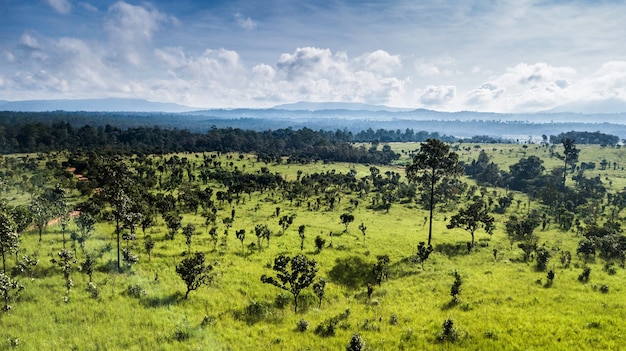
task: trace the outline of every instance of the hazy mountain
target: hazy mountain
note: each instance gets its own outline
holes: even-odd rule
[[[408,108],[399,108],[380,105],[373,105],[361,103],[341,102],[311,102],[302,101],[294,103],[277,105],[272,108],[274,109],[296,111],[300,110],[305,111],[338,110],[363,111],[386,111],[393,112],[408,111],[413,110]]]
[[[566,112],[588,114],[613,114],[626,113],[626,101],[619,99],[607,99],[603,100],[597,100],[579,101],[563,105],[550,110],[549,112]]]
[[[0,101],[0,110],[9,111],[37,112],[54,111],[77,111],[100,112],[183,112],[197,110],[194,108],[172,103],[166,103],[154,102],[138,99],[110,98],[104,98],[102,99],[85,99],[37,100],[9,101]]]

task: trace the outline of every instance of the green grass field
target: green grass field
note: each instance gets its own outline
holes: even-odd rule
[[[362,336],[367,350],[620,350],[626,343],[626,313],[625,270],[618,267],[615,275],[604,271],[605,260],[585,262],[575,254],[579,239],[573,232],[563,232],[554,227],[535,231],[553,255],[547,267],[555,272],[554,284],[547,286],[546,272],[537,272],[534,261],[521,262],[522,250],[510,245],[503,226],[510,213],[523,216],[528,212],[526,196],[515,194],[522,202],[512,205],[504,216],[496,214],[496,230],[492,236],[477,231],[477,248],[468,254],[465,247],[471,236],[461,229],[446,229],[446,221],[454,212],[436,211],[433,232],[434,254],[422,265],[413,259],[418,242],[427,240],[428,225],[423,222],[428,213],[415,204],[393,204],[388,212],[368,209],[369,199],[361,198],[357,209],[348,201],[359,194],[344,192],[336,208],[314,211],[284,200],[278,191],[245,195],[241,204],[222,205],[217,217],[230,216],[232,207],[237,211],[225,245],[214,250],[201,215],[184,214],[182,224],[195,223],[197,230],[191,250],[204,252],[214,268],[215,281],[184,298],[185,286],[175,270],[188,248],[180,231],[173,240],[164,239],[167,229],[159,215],[157,225],[147,230],[156,243],[150,261],[144,249],[141,230],[133,245],[141,260],[121,274],[115,270],[114,222],[98,222],[94,234],[86,244],[86,252],[103,252],[97,263],[93,279],[99,295],[95,298],[87,289],[88,277],[75,266],[72,272],[73,288],[67,293],[60,265],[50,262],[62,248],[61,226],[48,226],[41,243],[34,229],[23,235],[21,253],[36,254],[40,261],[30,276],[18,277],[24,289],[10,312],[0,315],[0,349],[47,350],[344,350],[355,332]],[[302,253],[318,262],[318,276],[327,279],[326,293],[320,308],[311,288],[304,290],[298,312],[294,313],[290,294],[283,304],[280,296],[286,292],[260,281],[261,274],[272,275],[273,258],[282,252],[290,256]],[[562,164],[544,147],[536,145],[461,145],[459,152],[461,161],[472,161],[484,149],[501,168],[506,169],[522,157],[540,156],[548,170]],[[614,191],[626,187],[625,154],[622,149],[581,146],[580,162],[610,162],[610,169],[588,171],[586,176],[599,176]],[[334,170],[340,174],[355,170],[359,179],[369,174],[369,166],[344,164],[277,165],[254,163],[252,157],[232,160],[238,168],[252,173],[264,166],[292,181],[300,169],[303,175]],[[389,279],[375,286],[370,300],[367,296],[367,284],[378,254],[390,256]],[[256,242],[254,226],[266,223],[274,233],[269,247],[250,249],[249,244]],[[464,279],[458,303],[452,303],[450,292],[454,270]],[[278,206],[283,214],[296,214],[294,222],[282,236],[275,210]],[[457,337],[455,341],[440,341],[444,320],[453,319]],[[28,196],[14,189],[2,194],[10,204],[28,202]],[[335,336],[316,335],[316,327],[326,324],[336,316]],[[395,166],[378,168],[404,175],[405,154]],[[345,232],[339,215],[349,211],[356,217]],[[573,252],[572,264],[565,268],[558,259],[563,251]],[[592,270],[589,282],[581,283],[577,278],[587,264]],[[318,234],[326,240],[326,247],[318,254],[313,241]],[[299,225],[306,225],[305,248],[300,251]],[[418,144],[391,144],[394,150],[414,150]],[[241,228],[247,230],[243,249],[234,232]],[[307,331],[298,331],[297,326],[301,319],[309,323]],[[365,239],[357,227],[362,223],[368,227]],[[86,256],[78,248],[78,263]],[[13,257],[8,259],[9,268],[15,263]],[[68,230],[77,230],[73,222]],[[220,224],[220,237],[225,228]]]

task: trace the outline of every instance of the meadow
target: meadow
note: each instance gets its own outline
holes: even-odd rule
[[[213,243],[201,213],[182,212],[182,225],[196,225],[190,251],[202,251],[213,268],[213,282],[185,296],[185,286],[175,268],[190,253],[180,230],[172,240],[167,239],[168,230],[162,217],[155,216],[156,223],[128,244],[140,256],[137,264],[125,264],[121,274],[116,270],[115,222],[102,215],[83,249],[69,239],[65,245],[74,249],[76,261],[72,266],[72,288],[68,291],[58,260],[63,244],[61,224],[48,225],[40,242],[35,226],[22,233],[20,254],[35,255],[40,261],[31,271],[16,277],[24,287],[10,312],[0,314],[0,349],[47,350],[344,350],[355,333],[363,339],[366,350],[620,350],[626,342],[626,312],[625,271],[616,260],[611,271],[602,257],[588,258],[575,254],[582,236],[573,230],[562,231],[556,224],[535,230],[540,244],[552,253],[547,267],[556,274],[549,283],[545,272],[537,269],[535,260],[522,261],[522,250],[508,240],[504,224],[511,215],[522,217],[542,205],[522,193],[512,192],[516,200],[503,214],[493,213],[496,228],[491,235],[481,230],[476,231],[477,246],[467,251],[470,235],[462,229],[448,229],[449,218],[477,193],[464,195],[459,203],[436,207],[433,235],[434,252],[422,263],[416,258],[417,244],[428,239],[427,210],[415,202],[394,202],[386,212],[371,207],[375,191],[365,194],[330,183],[320,194],[310,194],[310,203],[332,190],[339,198],[333,207],[322,201],[320,208],[288,199],[280,188],[243,194],[236,202],[217,201],[220,243]],[[410,160],[409,151],[417,149],[420,144],[401,143],[389,145],[403,156],[391,166],[338,163],[293,164],[256,162],[254,155],[216,154],[214,160],[245,173],[276,172],[288,183],[314,173],[356,174],[357,180],[369,176],[373,165],[379,169],[381,175],[398,173],[404,182],[405,166]],[[281,254],[292,256],[303,254],[316,261],[319,268],[316,279],[324,278],[327,283],[321,304],[310,286],[301,293],[297,313],[293,310],[292,295],[260,280],[262,275],[273,275],[274,258]],[[472,162],[483,149],[500,168],[506,170],[521,158],[535,155],[543,159],[546,172],[563,164],[546,146],[507,144],[454,144],[462,162]],[[620,147],[580,146],[579,161],[599,165],[584,174],[588,177],[599,177],[609,190],[616,193],[626,187],[626,154]],[[38,168],[8,179],[2,195],[9,205],[27,204],[30,195],[16,184],[45,170],[46,158],[65,159],[64,153],[36,156]],[[378,285],[371,273],[379,255],[389,256],[388,277]],[[99,254],[93,275],[93,288],[87,289],[89,277],[78,268],[89,252]],[[266,223],[273,233],[270,243],[257,244],[254,227]],[[75,206],[86,199],[75,188],[78,181],[71,177],[67,200]],[[455,271],[463,281],[456,301],[451,295]],[[293,223],[283,232],[278,220],[284,215],[294,215]],[[149,258],[143,244],[147,234],[156,242]],[[179,154],[193,163],[202,163],[203,154]],[[501,196],[512,191],[489,187],[485,193]],[[585,266],[592,269],[587,283],[578,280]],[[347,228],[339,217],[346,212],[355,216]],[[305,225],[304,250],[300,248],[298,227]],[[215,192],[226,189],[223,184],[212,181],[208,184]],[[232,227],[226,229],[220,220],[233,215]],[[319,251],[313,240],[319,236],[327,241]],[[572,254],[571,264],[559,260],[567,250]],[[235,237],[236,230],[246,230],[243,243]],[[453,329],[447,331],[442,327],[445,320],[453,320]],[[79,229],[71,220],[65,235]],[[5,168],[10,159],[26,156],[4,156]],[[171,156],[150,156],[155,162]],[[15,258],[7,259],[9,268],[15,264]],[[463,176],[463,181],[475,186],[475,182]],[[609,166],[601,170],[602,160],[607,160]],[[359,228],[360,224],[366,226],[365,236]],[[169,191],[178,196],[179,188]]]

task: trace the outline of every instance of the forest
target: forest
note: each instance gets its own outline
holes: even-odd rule
[[[433,139],[429,133],[376,131],[368,142],[354,143],[355,136],[342,132],[285,129],[262,132],[213,128],[205,133],[155,127],[77,127],[60,122],[2,125],[3,156],[0,160],[0,245],[3,267],[0,284],[3,306],[0,346],[7,349],[189,349],[238,350],[263,348],[293,350],[516,349],[618,349],[626,340],[622,328],[626,307],[623,289],[626,243],[621,226],[626,206],[626,158],[617,137],[600,133],[574,132],[545,136],[540,143],[523,144]],[[392,142],[381,135],[405,136],[421,134],[425,140]]]

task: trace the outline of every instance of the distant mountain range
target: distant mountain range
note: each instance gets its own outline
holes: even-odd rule
[[[301,123],[311,120],[331,122],[340,120],[351,121],[363,120],[383,122],[388,121],[479,121],[522,122],[546,124],[555,123],[588,123],[592,124],[609,123],[626,125],[626,102],[614,99],[573,103],[542,112],[532,113],[497,113],[466,111],[454,112],[442,112],[424,109],[413,109],[355,103],[329,102],[300,102],[279,105],[268,108],[200,109],[173,103],[153,102],[139,99],[106,98],[102,99],[0,101],[0,111],[45,112],[51,111],[92,112],[170,113],[192,117],[196,120],[201,119],[258,119],[291,121]]]
[[[196,110],[198,109],[173,103],[166,103],[154,102],[138,99],[112,98],[104,98],[102,99],[77,99],[41,100],[5,101],[0,100],[0,111],[44,112],[51,111],[74,111],[97,112],[159,112],[176,113]]]

